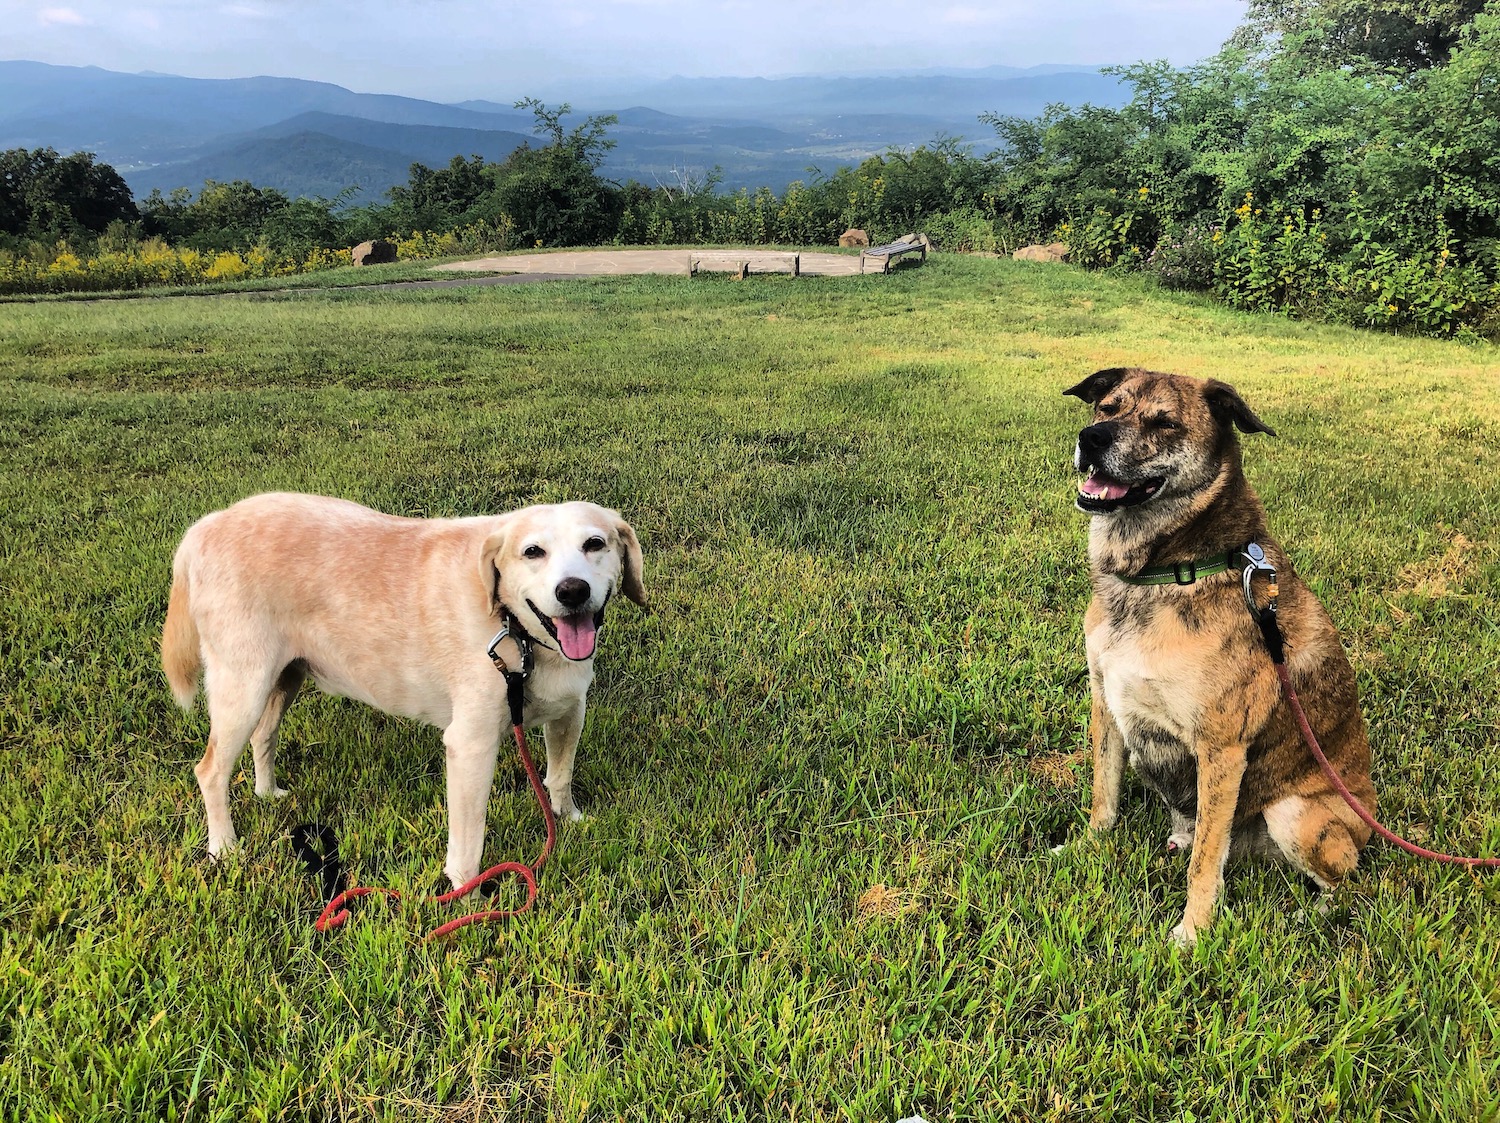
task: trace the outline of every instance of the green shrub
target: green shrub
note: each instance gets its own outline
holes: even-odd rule
[[[1216,275],[1216,252],[1223,235],[1222,228],[1205,222],[1192,222],[1162,235],[1142,266],[1165,288],[1192,291],[1207,291],[1214,287]]]

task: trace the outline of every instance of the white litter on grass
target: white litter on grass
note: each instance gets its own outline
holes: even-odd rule
[[[896,1123],[927,1123],[921,1116],[912,1116],[896,1121]]]

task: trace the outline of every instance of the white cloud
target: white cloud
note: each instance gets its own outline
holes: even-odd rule
[[[46,26],[84,26],[91,22],[73,8],[53,7],[41,8],[37,13],[38,22]]]

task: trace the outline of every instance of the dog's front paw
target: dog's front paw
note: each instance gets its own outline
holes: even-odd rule
[[[1169,934],[1168,941],[1171,946],[1184,949],[1189,949],[1195,944],[1197,936],[1196,928],[1189,927],[1185,921],[1175,926]]]
[[[469,872],[445,869],[444,873],[448,878],[454,890],[458,889],[478,875],[479,871],[477,868]]]
[[[554,815],[558,820],[573,823],[580,821],[584,816],[577,806],[570,786],[560,791],[552,792],[549,801]]]
[[[265,791],[257,789],[256,794],[259,798],[270,800],[280,800],[292,795],[289,790],[277,786]]]
[[[211,840],[208,844],[208,853],[211,860],[217,862],[231,857],[241,849],[241,844],[237,837],[232,834],[217,840]]]

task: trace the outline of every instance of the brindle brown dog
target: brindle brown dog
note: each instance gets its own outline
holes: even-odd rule
[[[1168,848],[1190,847],[1187,906],[1172,941],[1189,945],[1210,921],[1230,852],[1280,857],[1329,890],[1352,871],[1370,832],[1328,783],[1300,737],[1242,592],[1243,546],[1258,542],[1279,576],[1279,612],[1290,674],[1331,763],[1366,807],[1375,810],[1370,753],[1352,671],[1330,618],[1267,530],[1264,509],[1243,474],[1236,430],[1274,434],[1227,383],[1133,369],[1099,371],[1065,392],[1094,405],[1093,421],[1080,432],[1074,463],[1085,473],[1076,502],[1091,518],[1089,553],[1094,596],[1084,619],[1092,694],[1091,738],[1095,772],[1090,826],[1103,831],[1115,825],[1126,761],[1167,804],[1174,824]],[[1256,589],[1263,605],[1265,580]]]

